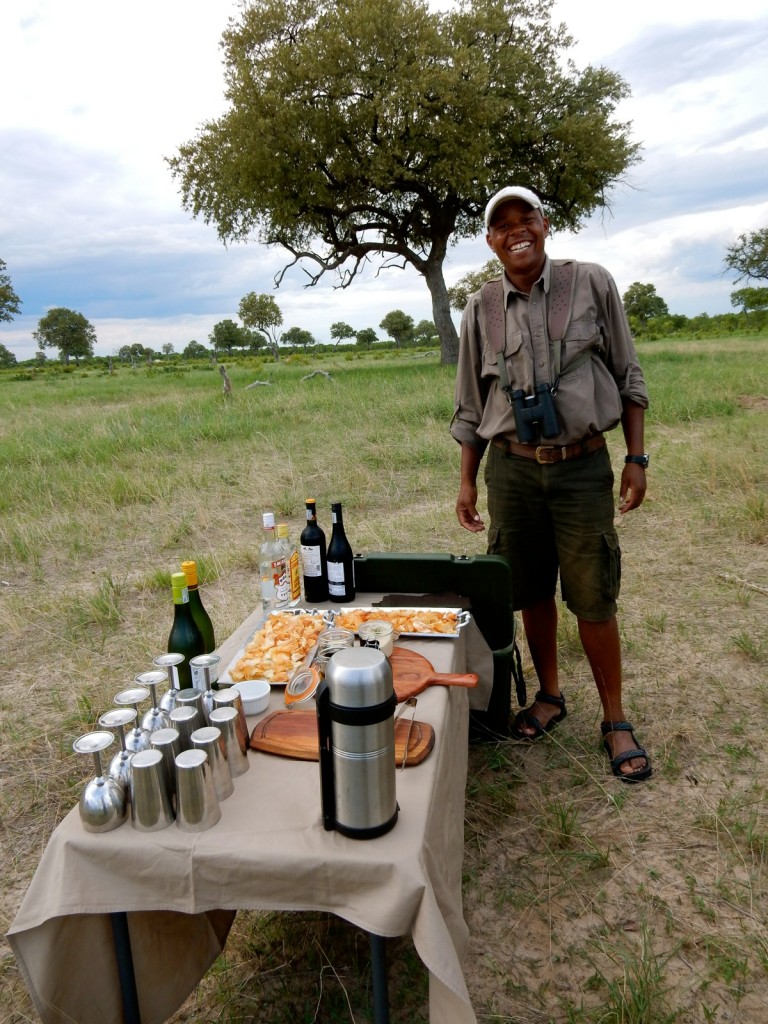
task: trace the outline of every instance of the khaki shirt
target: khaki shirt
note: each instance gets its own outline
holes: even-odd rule
[[[647,409],[648,395],[621,300],[611,275],[598,264],[575,262],[575,281],[572,314],[562,345],[561,371],[585,349],[591,350],[592,357],[580,360],[571,372],[563,372],[554,400],[562,432],[558,436],[541,440],[544,445],[565,445],[616,427],[622,414],[622,399],[628,399]],[[497,356],[489,340],[480,290],[471,296],[463,314],[455,395],[455,409],[450,428],[453,438],[483,449],[492,438],[517,439],[513,410],[500,386]],[[517,291],[504,274],[503,282],[506,313],[505,364],[510,385],[530,396],[535,382],[554,383],[555,351],[547,332],[547,300],[551,278],[551,262],[547,257],[542,274],[528,295]],[[533,334],[545,340],[550,365],[535,365]]]

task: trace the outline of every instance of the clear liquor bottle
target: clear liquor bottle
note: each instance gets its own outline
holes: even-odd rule
[[[288,606],[289,600],[289,585],[285,555],[275,532],[274,513],[268,512],[263,514],[264,538],[260,547],[259,562],[263,610],[267,612]]]

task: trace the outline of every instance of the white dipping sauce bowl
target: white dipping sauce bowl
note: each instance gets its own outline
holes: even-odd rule
[[[246,716],[256,715],[266,710],[269,704],[271,686],[266,680],[257,679],[233,683],[234,687],[240,692]]]

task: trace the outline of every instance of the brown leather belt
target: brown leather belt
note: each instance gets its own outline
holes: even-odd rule
[[[606,443],[604,435],[596,434],[583,439],[579,442],[563,446],[553,446],[543,445],[535,446],[522,444],[502,438],[494,438],[491,443],[506,454],[512,454],[531,459],[542,465],[558,463],[570,459],[577,458],[603,447]]]

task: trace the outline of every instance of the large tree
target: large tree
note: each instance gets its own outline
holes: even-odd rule
[[[283,316],[273,296],[267,293],[258,294],[251,292],[242,298],[239,304],[238,313],[245,327],[250,329],[258,334],[270,348],[275,359],[279,358],[280,328],[283,322]]]
[[[79,359],[91,356],[97,339],[95,329],[82,314],[64,307],[54,307],[38,322],[38,328],[32,335],[42,348],[57,348],[63,362],[67,365],[72,357],[79,366]]]
[[[512,180],[534,188],[544,200],[553,226],[575,228],[595,209],[607,205],[611,188],[638,156],[627,125],[614,120],[615,107],[629,92],[620,75],[599,66],[578,71],[565,57],[573,41],[564,26],[551,23],[552,0],[464,0],[448,10],[433,9],[424,0],[243,0],[242,11],[223,36],[228,108],[222,117],[209,123],[169,161],[186,209],[214,224],[224,242],[257,236],[263,244],[283,247],[293,257],[276,278],[278,285],[288,267],[301,262],[312,285],[330,270],[341,288],[349,285],[371,258],[386,266],[412,266],[423,276],[432,296],[433,318],[440,336],[443,362],[455,362],[459,344],[442,271],[449,244],[482,231],[482,212],[489,195]]]
[[[412,317],[401,310],[393,310],[385,315],[379,326],[390,337],[394,340],[396,347],[400,348],[412,340],[414,328],[414,321]]]
[[[727,268],[737,273],[737,282],[746,279],[761,280],[768,279],[768,227],[749,233],[740,235],[736,242],[728,248],[726,252],[725,263]]]
[[[639,326],[644,327],[655,317],[666,316],[669,312],[667,304],[663,298],[657,294],[655,286],[650,283],[633,282],[628,288],[622,297],[623,305],[628,318],[635,321]]]
[[[0,344],[0,368],[7,368],[17,365],[17,356],[9,350],[2,344]]]
[[[12,286],[10,276],[5,273],[6,265],[4,261],[0,258],[0,321],[4,321],[9,322],[21,312],[21,301]]]
[[[210,341],[214,351],[223,351],[231,356],[233,348],[245,348],[249,346],[251,340],[249,332],[229,318],[215,324],[209,336]]]

